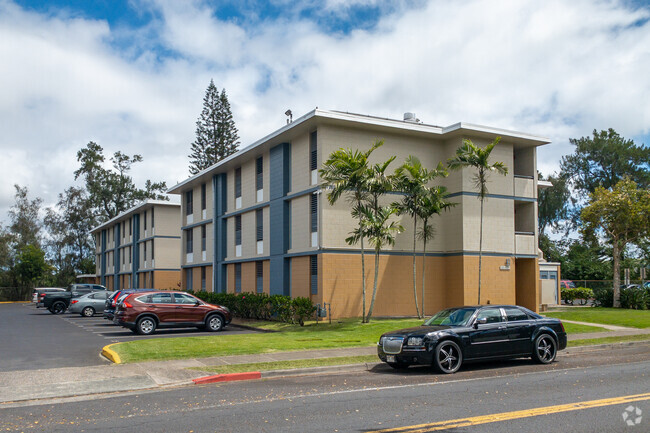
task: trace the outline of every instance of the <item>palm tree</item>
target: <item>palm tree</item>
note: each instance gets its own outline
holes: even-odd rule
[[[374,247],[375,261],[373,292],[369,309],[365,318],[366,324],[370,319],[373,312],[376,296],[378,284],[379,256],[382,248],[386,245],[395,245],[395,234],[402,231],[404,228],[395,221],[389,221],[392,216],[398,211],[391,206],[378,207],[376,210],[370,205],[363,205],[354,211],[355,214],[361,214],[360,219],[363,223],[361,227],[353,232],[349,239],[354,240],[362,236],[367,237],[370,244]]]
[[[373,151],[383,145],[383,140],[375,142],[370,148],[364,152],[356,150],[342,148],[332,153],[319,171],[321,177],[324,181],[323,186],[330,190],[327,195],[329,204],[334,205],[343,194],[348,195],[348,202],[352,205],[353,211],[361,208],[362,204],[368,197],[368,181],[369,169],[368,158]],[[363,223],[363,213],[357,213],[359,237],[352,241],[352,237],[345,240],[349,245],[353,245],[360,241],[362,270],[362,322],[366,322],[365,316],[366,292],[365,269],[364,240],[362,227]]]
[[[490,165],[489,158],[491,153],[494,148],[499,142],[502,137],[496,137],[494,141],[489,144],[484,148],[478,146],[468,139],[463,139],[463,145],[457,149],[455,157],[448,159],[448,166],[453,170],[458,170],[467,167],[471,167],[477,170],[474,180],[475,186],[478,191],[478,197],[480,201],[480,224],[479,247],[479,263],[478,286],[478,304],[481,304],[481,283],[483,219],[483,206],[488,193],[487,186],[487,180],[490,173],[495,172],[502,175],[506,175],[509,171],[503,162],[496,162]]]
[[[418,318],[422,317],[419,309],[416,282],[416,256],[417,224],[420,211],[422,197],[426,190],[426,186],[429,181],[438,176],[448,176],[441,162],[435,170],[429,170],[423,167],[420,161],[417,157],[410,155],[402,165],[395,172],[395,188],[404,194],[401,201],[392,204],[397,210],[398,215],[407,214],[412,217],[414,222],[413,239],[413,255],[412,259],[413,275],[413,288],[416,311]]]
[[[453,206],[458,204],[446,201],[447,194],[444,186],[436,186],[431,188],[426,188],[423,192],[418,210],[418,214],[422,220],[422,226],[417,236],[423,241],[422,268],[422,315],[425,315],[424,301],[425,297],[426,250],[427,241],[433,239],[435,232],[433,225],[429,224],[429,220],[435,215],[437,215]]]

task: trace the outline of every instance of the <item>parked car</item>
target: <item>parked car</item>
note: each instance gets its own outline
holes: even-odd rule
[[[572,288],[570,289],[576,288],[575,284],[573,281],[569,280],[561,280],[560,283],[560,288],[565,288],[563,289]]]
[[[72,313],[77,313],[84,317],[91,317],[99,311],[103,312],[104,307],[106,300],[113,292],[105,290],[101,291],[92,292],[71,300],[68,311]]]
[[[154,333],[157,328],[170,327],[195,327],[215,332],[221,330],[231,322],[231,313],[226,307],[209,304],[185,292],[171,291],[157,291],[145,293],[130,293],[118,303],[113,320],[115,324],[131,329],[135,333],[146,335]]]
[[[114,292],[106,299],[103,312],[103,318],[111,321],[112,323],[114,317],[114,313],[117,305],[127,294],[138,292],[147,292],[156,291],[156,289],[122,289]]]
[[[438,312],[421,326],[389,332],[380,337],[377,348],[379,358],[394,368],[404,368],[414,364],[432,365],[437,371],[444,373],[455,373],[464,362],[501,358],[531,357],[536,362],[546,364],[553,362],[558,350],[566,349],[567,337],[561,321],[557,319],[545,318],[523,307],[510,305],[490,305],[486,306],[468,306],[452,308]]]
[[[39,308],[43,306],[43,299],[47,293],[65,291],[65,288],[35,288],[33,292],[32,298],[32,302]]]
[[[49,310],[52,314],[63,314],[69,306],[71,299],[76,298],[82,295],[95,291],[107,291],[104,286],[93,284],[71,284],[65,291],[49,293],[43,299],[43,306]]]

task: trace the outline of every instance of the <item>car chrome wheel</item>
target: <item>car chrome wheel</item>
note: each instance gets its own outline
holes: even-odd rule
[[[137,330],[138,334],[144,335],[148,335],[153,333],[156,327],[156,323],[155,320],[149,317],[141,318],[137,323]]]
[[[462,353],[459,346],[453,341],[447,340],[441,342],[436,346],[434,360],[434,367],[439,371],[446,374],[455,373],[460,367],[462,363]]]
[[[95,314],[95,310],[91,307],[85,307],[82,311],[82,316],[87,317],[91,317]]]
[[[535,347],[533,355],[533,359],[539,363],[548,364],[552,362],[555,358],[557,353],[555,340],[550,335],[546,334],[541,334],[535,341]]]
[[[215,314],[211,316],[210,316],[207,321],[207,327],[210,331],[215,332],[220,331],[223,327],[223,321],[222,319],[219,315]]]

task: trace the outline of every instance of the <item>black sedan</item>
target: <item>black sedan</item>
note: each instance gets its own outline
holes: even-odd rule
[[[467,306],[448,309],[438,312],[421,326],[384,333],[379,340],[377,349],[379,358],[394,368],[405,368],[412,364],[431,365],[438,371],[444,373],[455,373],[465,361],[528,357],[539,363],[547,364],[553,362],[558,350],[566,349],[567,337],[561,321],[557,319],[545,318],[523,307],[507,305],[489,305],[485,306]]]

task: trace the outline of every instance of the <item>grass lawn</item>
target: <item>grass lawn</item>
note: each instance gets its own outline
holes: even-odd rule
[[[269,322],[255,322],[254,326],[282,332],[230,335],[215,335],[206,333],[206,336],[140,340],[113,345],[111,349],[118,353],[123,363],[155,360],[162,360],[265,353],[346,347],[370,346],[376,344],[381,334],[388,331],[421,325],[423,320],[416,319],[399,319],[373,320],[367,324],[362,324],[359,319],[345,319],[330,325],[325,322],[307,324],[303,327]]]
[[[630,327],[639,328],[650,328],[650,310],[644,310],[618,309],[613,308],[591,307],[583,307],[581,308],[561,308],[557,311],[547,312],[543,313],[548,317],[592,323],[597,324],[606,324]]]
[[[578,324],[568,323],[564,322],[563,324],[566,332],[569,334],[590,333],[593,332],[606,332],[607,329],[595,326],[584,325]]]
[[[614,337],[607,337],[595,339],[584,339],[569,341],[568,343],[568,347],[574,347],[604,344],[619,343],[631,341],[641,341],[650,340],[650,335],[646,334],[641,334],[639,335],[633,335]]]

